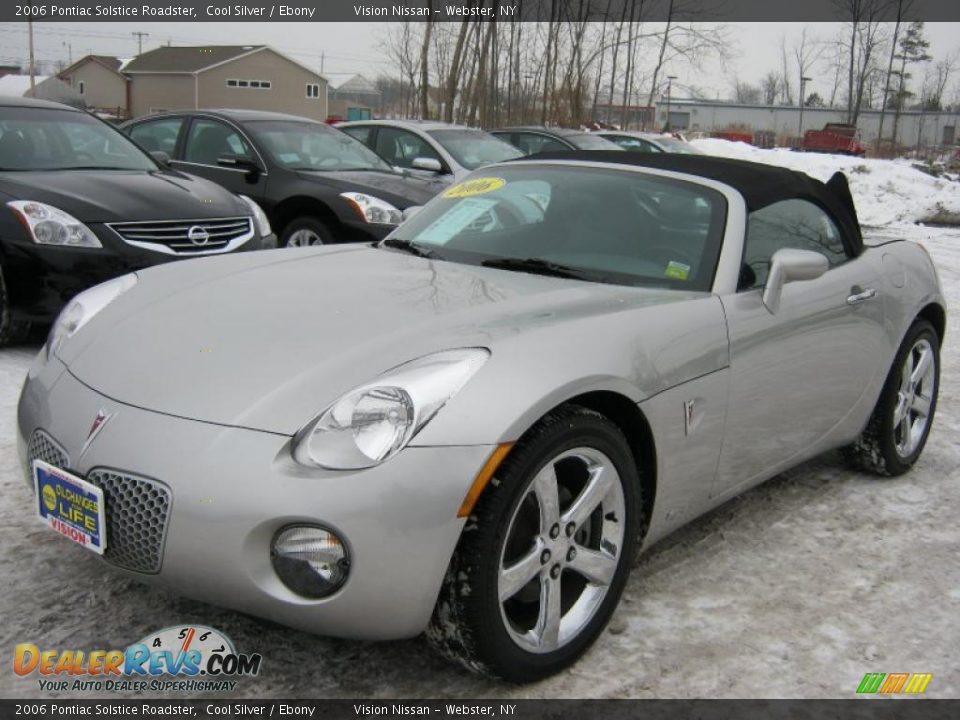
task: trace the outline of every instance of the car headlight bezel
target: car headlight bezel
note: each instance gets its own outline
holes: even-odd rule
[[[301,465],[330,470],[362,470],[382,464],[405,448],[414,438],[484,365],[491,355],[487,348],[470,347],[442,351],[426,355],[395,367],[376,378],[343,394],[309,422],[295,435],[291,447],[293,459]]]
[[[92,287],[74,296],[59,314],[49,331],[46,344],[46,354],[48,359],[58,351],[66,341],[71,338],[94,317],[110,304],[137,284],[138,280],[136,273],[131,273],[110,280]]]
[[[44,246],[93,249],[102,249],[102,244],[93,231],[84,223],[61,209],[43,202],[28,200],[13,200],[6,204],[13,211],[25,229],[29,237],[35,244]]]
[[[339,195],[348,202],[360,218],[366,223],[393,226],[399,225],[403,221],[402,211],[387,201],[367,193],[355,192],[344,192]]]
[[[254,223],[256,226],[260,237],[266,237],[272,234],[272,228],[265,212],[257,202],[247,196],[239,193],[238,197],[246,203],[250,209],[253,215]]]

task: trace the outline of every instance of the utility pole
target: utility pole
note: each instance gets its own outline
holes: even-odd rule
[[[805,102],[805,96],[804,91],[805,83],[811,81],[812,78],[804,76],[800,76],[799,116],[798,134],[802,145],[803,133],[803,117]]]
[[[325,62],[325,53],[323,50],[321,53],[320,74],[322,75],[324,74]]]
[[[671,120],[670,122],[672,87],[672,81],[679,76],[669,75],[667,77],[668,82],[667,95],[667,116],[665,125],[663,129],[665,132],[672,131]]]
[[[138,38],[138,55],[142,55],[142,47],[143,37],[148,36],[150,34],[145,32],[139,31],[130,33]]]
[[[33,23],[32,21],[28,21],[29,47],[29,72],[31,95],[35,88],[35,73],[34,50]]]
[[[65,41],[61,44],[68,49],[68,65],[72,65],[72,44]]]

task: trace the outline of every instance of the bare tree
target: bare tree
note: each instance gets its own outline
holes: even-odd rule
[[[754,85],[736,79],[733,86],[734,96],[735,102],[739,104],[760,104],[762,95],[761,89]]]

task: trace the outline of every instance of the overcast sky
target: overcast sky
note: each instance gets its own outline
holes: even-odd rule
[[[392,64],[383,58],[378,46],[386,31],[385,25],[378,23],[132,23],[53,23],[39,22],[34,24],[36,60],[47,62],[66,61],[70,53],[75,60],[89,53],[131,57],[137,54],[137,38],[131,34],[139,30],[150,34],[143,38],[144,51],[165,44],[268,44],[319,71],[322,63],[327,74],[360,72],[373,76],[391,72]],[[779,69],[780,37],[786,35],[790,39],[800,34],[804,23],[728,23],[735,58],[724,71],[714,63],[702,71],[680,66],[669,70],[678,76],[674,95],[683,96],[685,85],[693,84],[711,97],[729,97],[733,76],[755,83],[770,69]],[[28,48],[26,23],[0,23],[0,63],[26,63]],[[952,52],[960,52],[960,23],[926,23],[926,35],[931,43],[931,53],[938,59]],[[839,23],[808,23],[809,33],[823,39],[835,37],[840,29]],[[807,90],[826,95],[832,82],[814,73],[815,78]]]

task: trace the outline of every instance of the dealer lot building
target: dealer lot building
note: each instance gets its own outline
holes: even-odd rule
[[[132,117],[168,110],[212,108],[241,108],[281,112],[323,120],[328,115],[327,80],[318,73],[265,45],[248,46],[217,46],[161,47],[138,56],[123,67],[123,73],[130,78],[129,113]]]

